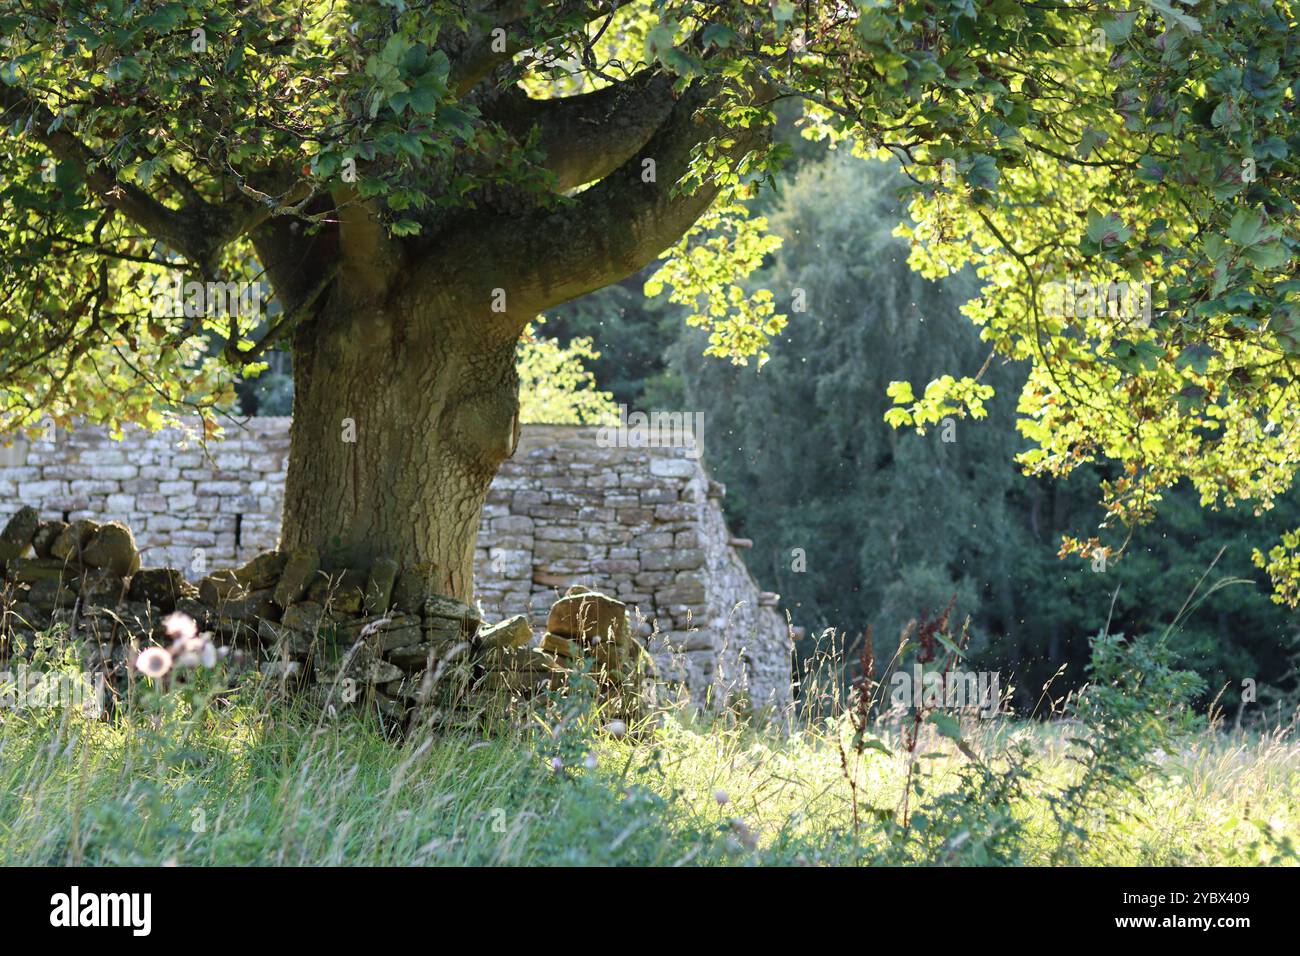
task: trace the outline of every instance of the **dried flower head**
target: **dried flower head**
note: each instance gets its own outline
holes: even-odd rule
[[[193,618],[182,612],[173,612],[163,619],[164,634],[174,641],[197,637],[198,632],[197,625]]]
[[[177,668],[214,667],[219,657],[218,650],[212,642],[210,633],[183,633],[175,639],[169,649]]]
[[[169,672],[173,663],[172,656],[167,650],[160,647],[150,647],[140,652],[136,659],[135,666],[145,676],[155,679],[161,678]]]

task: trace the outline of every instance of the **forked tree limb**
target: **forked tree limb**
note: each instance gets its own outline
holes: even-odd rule
[[[466,311],[484,316],[482,325],[488,337],[514,337],[539,311],[615,282],[639,270],[685,234],[719,194],[721,184],[708,180],[689,194],[677,188],[698,145],[716,138],[722,156],[732,162],[769,145],[771,130],[763,125],[732,129],[706,112],[719,93],[717,82],[692,86],[675,104],[654,135],[616,170],[557,210],[540,208],[523,213],[472,217],[417,264],[411,281],[431,286],[454,284],[455,294]],[[498,287],[506,293],[506,312],[493,314],[488,307]],[[648,181],[646,160],[654,160],[654,181]]]
[[[500,98],[486,118],[498,121],[522,143],[534,129],[537,133],[536,145],[544,155],[544,166],[556,176],[558,191],[566,191],[605,177],[641,149],[673,109],[672,76],[656,69],[646,69],[623,81],[594,92],[550,99],[530,99],[518,90]]]

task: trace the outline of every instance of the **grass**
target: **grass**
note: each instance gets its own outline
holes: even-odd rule
[[[980,863],[1145,865],[1295,863],[1300,834],[1300,753],[1289,731],[1232,731],[1204,726],[1169,739],[1100,811],[1086,808],[1076,821],[1087,833],[1063,861],[1060,795],[1080,779],[1081,725],[1075,721],[964,720],[961,740],[993,774],[971,782],[972,761],[950,737],[927,725],[910,751],[901,724],[878,720],[872,728],[883,749],[853,749],[854,729],[847,716],[813,721],[796,730],[760,729],[732,714],[699,721],[679,711],[660,715],[657,726],[616,740],[595,708],[564,705],[528,726],[489,733],[413,733],[400,743],[385,739],[376,723],[356,717],[323,718],[254,697],[221,703],[175,693],[151,695],[128,717],[108,723],[53,709],[0,713],[0,859],[8,864],[553,865]],[[916,768],[911,819],[904,829],[898,816],[911,762]],[[1014,799],[997,796],[989,781],[1017,790]]]

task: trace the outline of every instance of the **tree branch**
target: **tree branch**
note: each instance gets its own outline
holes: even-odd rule
[[[374,204],[360,198],[352,186],[339,186],[334,193],[338,222],[338,267],[342,290],[357,304],[381,301],[395,279],[405,267],[406,256],[401,241],[390,236]]]
[[[525,140],[535,128],[538,132],[537,144],[545,156],[544,166],[555,174],[560,192],[600,179],[615,170],[644,146],[673,109],[672,77],[655,69],[646,69],[619,83],[591,93],[551,99],[533,100],[517,90],[499,99],[485,117],[496,121],[519,140]]]
[[[453,50],[448,87],[456,98],[463,98],[498,67],[507,63],[517,54],[533,45],[551,38],[562,30],[542,31],[548,35],[525,36],[520,32],[507,29],[535,11],[528,0],[503,0],[484,13],[487,25],[462,39],[459,50]],[[579,2],[568,0],[546,11],[558,26],[570,22],[569,18],[579,13],[586,22],[618,7],[616,0],[602,0]],[[506,31],[504,43],[492,34],[498,28]],[[545,10],[545,4],[537,4],[541,9]]]
[[[514,335],[541,310],[617,281],[637,271],[682,236],[713,201],[721,188],[717,182],[707,182],[688,195],[675,188],[688,168],[694,147],[714,137],[731,143],[721,152],[735,162],[751,151],[764,149],[770,140],[770,128],[731,129],[700,111],[719,90],[713,84],[693,86],[680,98],[653,137],[615,171],[559,209],[536,209],[520,215],[497,214],[487,218],[475,217],[461,228],[454,224],[447,234],[456,238],[435,246],[417,267],[411,279],[416,288],[439,288],[454,295],[468,314],[482,317],[485,334]],[[506,313],[494,314],[490,310],[495,288],[506,292]],[[645,159],[655,160],[655,182],[644,182]],[[446,289],[448,277],[457,277],[453,289]]]
[[[88,186],[100,199],[146,230],[150,235],[196,262],[208,262],[214,249],[212,234],[200,217],[169,208],[135,185],[121,182],[106,166],[105,162],[69,131],[62,129],[49,132],[56,119],[51,111],[19,88],[0,85],[0,102],[5,114],[16,112],[28,115],[27,129],[34,139],[46,146],[57,159],[76,164],[82,171]]]
[[[332,275],[337,268],[338,252],[338,239],[336,230],[324,229],[311,233],[306,224],[295,218],[284,216],[273,216],[258,225],[250,234],[257,256],[272,284],[285,312],[298,312],[306,301],[315,298],[314,291],[324,275]],[[327,196],[317,196],[307,208],[307,212],[323,212],[333,208],[333,201]]]

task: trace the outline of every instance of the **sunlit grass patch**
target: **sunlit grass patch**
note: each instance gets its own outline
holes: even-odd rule
[[[470,730],[414,729],[400,736],[376,717],[328,714],[248,687],[139,688],[138,700],[109,720],[91,719],[75,709],[33,708],[0,712],[0,859],[9,864],[507,865],[1006,864],[1157,865],[1295,863],[1300,830],[1300,755],[1292,723],[1247,729],[1218,727],[1176,705],[1179,672],[1168,671],[1157,646],[1099,640],[1094,690],[1083,695],[1067,719],[1031,720],[966,712],[932,720],[930,711],[887,710],[864,725],[852,707],[832,715],[784,714],[777,719],[665,709],[630,728],[605,714],[579,683],[524,711],[516,703],[504,721]]]

